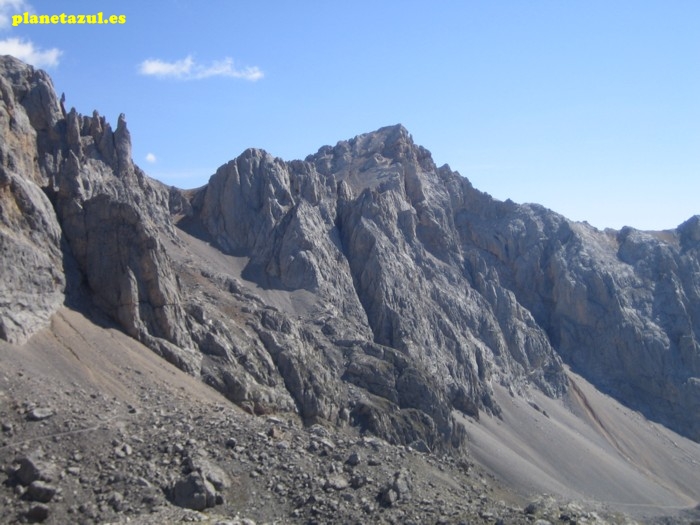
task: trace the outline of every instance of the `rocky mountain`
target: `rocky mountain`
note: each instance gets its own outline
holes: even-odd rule
[[[0,247],[0,339],[21,346],[46,327],[64,305],[93,317],[105,315],[128,335],[254,415],[287,414],[306,424],[369,434],[422,452],[439,451],[458,457],[470,452],[464,418],[499,417],[504,410],[497,392],[505,388],[514,399],[528,399],[533,389],[554,400],[572,395],[567,366],[623,404],[693,440],[700,441],[700,217],[693,217],[673,231],[601,230],[569,220],[541,206],[496,201],[447,166],[437,167],[426,149],[415,144],[405,127],[391,126],[325,147],[305,159],[287,162],[254,148],[220,167],[204,187],[188,191],[167,187],[149,177],[131,161],[131,138],[123,115],[114,130],[97,111],[90,117],[66,110],[47,75],[10,57],[0,58]]]

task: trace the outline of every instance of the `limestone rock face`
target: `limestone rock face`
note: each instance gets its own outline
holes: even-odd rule
[[[131,138],[123,114],[114,130],[101,115],[84,116],[58,102],[47,75],[9,57],[0,58],[0,277],[0,339],[22,342],[41,328],[67,296],[74,307],[100,311],[158,354],[205,381],[251,413],[294,412],[307,424],[350,426],[420,450],[460,450],[466,443],[465,431],[453,416],[456,410],[477,419],[481,412],[499,413],[492,386],[502,384],[516,397],[535,387],[552,397],[567,391],[564,362],[620,400],[693,439],[700,440],[700,352],[697,341],[700,324],[700,218],[694,217],[671,232],[598,231],[538,206],[495,201],[447,166],[437,167],[427,150],[415,144],[403,126],[392,126],[326,147],[302,161],[287,162],[252,148],[219,168],[205,187],[184,192],[149,179],[131,160]],[[196,479],[183,480],[180,488],[206,507],[210,501]]]
[[[0,337],[11,342],[24,342],[29,336],[46,323],[57,307],[62,304],[65,285],[61,247],[61,231],[51,204],[41,188],[45,181],[36,158],[39,136],[37,130],[51,126],[57,118],[57,107],[42,99],[40,95],[52,92],[50,80],[43,72],[33,72],[24,76],[25,65],[13,60],[0,60],[0,92],[2,96],[0,109],[0,215]],[[35,91],[29,89],[33,82]]]
[[[562,359],[608,392],[651,417],[698,439],[698,349],[696,341],[698,297],[697,270],[698,219],[693,218],[673,232],[602,231],[568,220],[542,207],[495,201],[445,166],[437,168],[426,149],[416,146],[403,126],[393,126],[321,149],[303,162],[285,163],[258,150],[250,150],[220,169],[193,200],[193,210],[221,248],[251,258],[245,270],[267,286],[309,290],[328,308],[323,334],[329,339],[328,348],[344,347],[341,379],[355,396],[349,411],[354,421],[377,433],[405,440],[422,438],[405,429],[427,428],[444,437],[454,432],[448,416],[453,408],[476,416],[483,409],[499,412],[491,400],[489,385],[496,380],[518,391],[530,382],[554,397],[567,389],[562,372]],[[331,335],[341,322],[346,334],[342,340]],[[425,426],[412,420],[415,413],[430,418]],[[390,418],[388,406],[398,409]],[[333,397],[324,386],[324,397]]]
[[[196,354],[187,351],[192,345],[183,325],[184,315],[175,278],[161,240],[175,235],[167,208],[168,190],[149,179],[132,163],[130,139],[124,117],[120,116],[116,132],[96,113],[91,117],[83,117],[74,110],[66,113],[56,96],[49,76],[10,57],[4,57],[0,62],[0,83],[3,95],[0,120],[2,163],[0,177],[1,229],[3,285],[7,290],[0,329],[0,337],[21,342],[41,327],[64,300],[67,287],[77,289],[86,284],[95,303],[132,335],[193,372],[198,370]],[[77,272],[64,272],[64,267],[77,267]]]
[[[692,218],[672,232],[643,232],[627,227],[619,231],[600,231],[585,224],[575,223],[539,206],[522,206],[494,202],[465,216],[463,233],[465,242],[478,247],[490,268],[512,291],[519,302],[528,309],[563,359],[600,388],[630,406],[696,440],[700,439],[700,392],[698,388],[700,371],[698,273],[697,217]]]
[[[218,246],[228,253],[249,258],[242,275],[266,287],[309,292],[314,298],[314,308],[293,320],[282,312],[264,314],[256,325],[257,333],[279,369],[301,413],[309,422],[319,417],[332,420],[345,410],[350,422],[401,443],[425,442],[431,447],[463,439],[450,417],[454,408],[477,417],[480,409],[499,411],[491,398],[490,385],[493,380],[511,384],[516,391],[533,382],[551,395],[560,395],[566,387],[561,361],[530,313],[518,303],[513,293],[500,285],[496,274],[472,282],[465,271],[467,253],[454,220],[464,203],[463,189],[468,183],[445,168],[437,169],[426,150],[415,145],[403,127],[395,126],[323,149],[303,162],[286,163],[258,150],[249,150],[220,169],[193,199],[193,212]]]

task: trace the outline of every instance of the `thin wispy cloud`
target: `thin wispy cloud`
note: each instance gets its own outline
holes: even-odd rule
[[[146,162],[151,163],[149,164],[154,164],[157,162],[157,158],[155,154],[149,152],[145,157]]]
[[[11,19],[12,15],[19,14],[28,11],[33,11],[30,5],[25,0],[0,0],[0,29],[5,29],[11,27]]]
[[[149,59],[142,62],[139,66],[139,71],[142,75],[185,80],[197,80],[215,77],[222,77],[235,78],[254,82],[263,78],[264,74],[257,66],[237,68],[232,58],[227,58],[204,65],[198,63],[189,55],[183,59],[171,62],[155,59]]]
[[[0,40],[0,55],[11,55],[27,63],[36,67],[54,67],[58,65],[62,51],[56,48],[47,49],[43,50],[35,46],[33,42],[17,38],[9,38],[4,40]]]

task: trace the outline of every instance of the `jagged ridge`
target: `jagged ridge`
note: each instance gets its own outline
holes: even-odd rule
[[[7,57],[0,62],[2,92],[0,194],[3,289],[0,338],[21,342],[38,329],[67,296],[86,296],[134,337],[254,412],[295,410],[307,421],[357,426],[396,442],[431,448],[462,448],[465,435],[452,416],[453,409],[475,417],[483,410],[499,413],[491,391],[495,381],[509,387],[515,396],[533,385],[553,397],[567,390],[561,358],[621,400],[696,440],[700,439],[700,360],[697,342],[699,219],[693,218],[673,232],[650,234],[628,229],[602,232],[570,221],[544,208],[495,201],[446,166],[436,168],[427,150],[416,145],[402,125],[389,127],[323,148],[303,161],[285,162],[253,148],[220,168],[203,189],[185,193],[149,180],[131,161],[129,133],[122,117],[114,133],[101,116],[85,117],[63,110],[46,75]],[[201,240],[214,243],[226,256],[211,252]],[[225,262],[213,269],[206,265],[215,260]]]

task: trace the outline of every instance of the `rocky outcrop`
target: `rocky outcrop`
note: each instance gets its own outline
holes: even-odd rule
[[[117,129],[114,133],[104,118],[95,113],[91,118],[83,117],[71,109],[63,122],[67,134],[45,155],[52,160],[46,163],[46,172],[53,185],[49,188],[72,256],[78,264],[98,306],[121,324],[131,335],[144,341],[153,336],[183,348],[191,346],[183,325],[184,314],[176,281],[161,240],[173,235],[167,209],[169,196],[165,189],[148,179],[132,162],[130,156],[131,144],[124,116],[120,116]]]
[[[56,309],[62,303],[65,284],[60,243],[61,235],[59,226],[48,199],[34,182],[25,180],[12,171],[12,167],[4,164],[0,168],[0,252],[2,259],[0,269],[0,337],[11,342],[23,342],[39,328],[45,324]],[[0,149],[6,145],[0,143]]]
[[[131,138],[122,114],[114,131],[101,115],[83,116],[59,103],[47,75],[8,57],[0,59],[0,133],[0,235],[2,288],[0,338],[21,342],[45,324],[66,296],[80,296],[157,353],[211,385],[251,413],[296,412],[306,424],[351,425],[418,450],[463,449],[464,429],[453,417],[456,410],[477,419],[482,411],[499,414],[492,385],[505,385],[515,397],[535,387],[554,397],[567,391],[564,362],[625,403],[695,439],[700,439],[700,360],[698,347],[700,218],[693,218],[672,232],[602,231],[568,220],[542,207],[495,201],[445,165],[437,168],[427,150],[415,144],[403,126],[391,126],[322,149],[302,161],[287,162],[253,148],[219,168],[204,188],[184,192],[150,180],[131,160]],[[176,493],[211,504],[197,479],[184,478]]]
[[[305,326],[281,313],[264,315],[256,328],[302,414],[309,422],[318,417],[332,420],[345,411],[352,423],[401,443],[423,442],[432,447],[453,441],[458,445],[462,438],[450,415],[454,408],[477,417],[480,409],[499,411],[491,399],[489,384],[494,380],[512,384],[515,391],[532,381],[552,395],[562,394],[566,384],[559,359],[544,333],[511,293],[496,282],[471,284],[464,272],[464,255],[454,220],[459,199],[444,182],[450,170],[436,168],[427,151],[414,145],[405,129],[398,125],[327,148],[303,162],[286,163],[258,150],[251,150],[219,169],[206,187],[193,198],[193,213],[223,251],[250,258],[243,275],[267,287],[310,291],[318,301],[312,315],[307,311]]]
[[[168,190],[145,176],[132,162],[130,137],[123,114],[114,133],[105,118],[96,113],[91,117],[82,117],[74,109],[67,113],[57,98],[47,75],[8,56],[0,61],[0,79],[3,96],[0,121],[2,137],[2,166],[0,175],[3,260],[2,269],[6,301],[1,306],[0,336],[11,341],[23,341],[44,324],[68,294],[86,285],[95,304],[114,319],[131,335],[143,341],[167,358],[194,373],[199,371],[198,358],[184,326],[184,314],[175,277],[161,241],[175,235],[168,212]]]
[[[44,325],[58,306],[62,303],[65,286],[61,248],[61,230],[49,200],[40,188],[44,181],[36,157],[38,135],[36,125],[40,129],[51,123],[29,119],[27,108],[36,108],[45,120],[55,119],[55,114],[40,105],[40,94],[50,92],[50,79],[40,71],[29,78],[21,74],[22,65],[12,60],[0,60],[0,92],[2,96],[0,107],[0,217],[0,252],[2,259],[0,266],[0,338],[13,342],[23,342],[40,327]],[[30,91],[29,86],[33,83],[37,92]]]
[[[651,234],[629,230],[600,232],[585,224],[574,223],[542,207],[495,201],[445,166],[437,168],[426,150],[414,144],[404,127],[394,126],[319,150],[303,162],[286,163],[253,149],[220,169],[193,201],[194,211],[223,250],[250,257],[247,273],[273,286],[308,289],[341,314],[327,317],[360,320],[348,329],[361,344],[329,338],[331,345],[348,345],[341,379],[362,393],[350,411],[358,422],[385,436],[390,428],[416,428],[415,422],[390,423],[386,420],[387,406],[395,406],[406,418],[410,410],[429,415],[436,432],[452,433],[448,413],[455,408],[476,416],[481,409],[496,411],[488,389],[493,380],[517,390],[530,382],[555,397],[567,389],[561,367],[561,358],[605,390],[653,418],[698,439],[697,402],[698,352],[695,332],[697,324],[697,219],[692,219],[674,232]],[[295,253],[281,249],[285,239],[294,239]],[[371,341],[356,332],[358,327],[371,331]]]
[[[698,244],[693,239],[693,225],[699,222],[694,217],[672,232],[641,232],[628,227],[619,231],[607,230],[602,232],[585,224],[573,223],[540,206],[522,206],[493,202],[464,217],[464,241],[478,248],[501,281],[507,283],[517,298],[533,315],[563,359],[603,390],[632,407],[696,440],[700,439],[700,420],[696,415],[700,406],[698,327]]]

